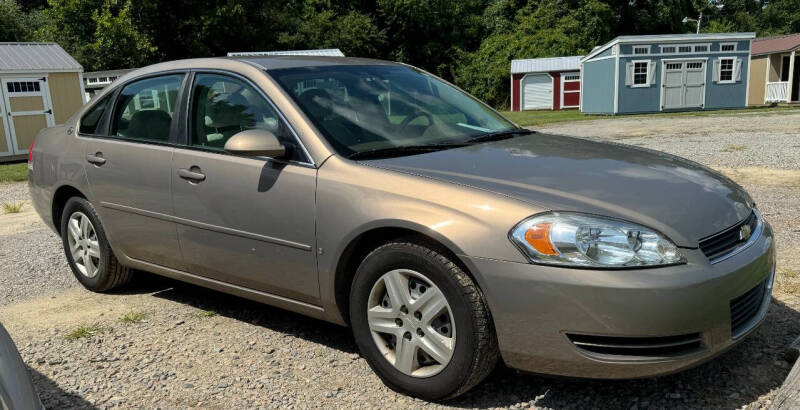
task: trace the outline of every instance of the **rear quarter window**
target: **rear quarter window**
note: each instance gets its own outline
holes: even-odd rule
[[[102,133],[98,128],[100,124],[100,121],[107,108],[111,99],[111,93],[87,111],[87,113],[81,118],[80,123],[79,133],[87,135],[98,135]]]

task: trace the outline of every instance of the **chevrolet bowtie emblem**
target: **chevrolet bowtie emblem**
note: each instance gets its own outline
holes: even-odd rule
[[[751,236],[752,233],[750,225],[744,225],[740,228],[739,235],[739,239],[743,241],[748,241]]]

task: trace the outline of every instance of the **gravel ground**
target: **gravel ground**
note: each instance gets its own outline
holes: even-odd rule
[[[718,358],[696,368],[661,378],[629,381],[569,380],[526,375],[500,367],[482,384],[457,400],[436,405],[397,394],[384,387],[358,353],[349,330],[249,301],[151,275],[140,274],[133,285],[119,294],[97,295],[77,287],[64,261],[59,241],[28,208],[18,215],[0,215],[0,320],[15,338],[47,408],[135,407],[190,408],[441,407],[627,408],[632,409],[680,408],[765,408],[791,368],[784,349],[800,332],[800,193],[794,172],[800,169],[800,139],[785,123],[797,124],[800,118],[784,115],[726,119],[701,117],[642,120],[619,119],[558,125],[548,131],[613,140],[676,153],[722,170],[747,188],[777,231],[780,274],[768,320],[744,342]],[[27,199],[24,184],[0,185],[0,201]],[[763,136],[743,135],[754,121],[760,123]],[[66,336],[82,327],[87,336],[73,341]],[[142,314],[141,320],[121,321],[123,314]],[[654,133],[653,137],[635,136],[644,129]],[[684,132],[683,129],[705,129],[707,134]]]

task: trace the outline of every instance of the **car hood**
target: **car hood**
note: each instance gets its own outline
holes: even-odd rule
[[[641,224],[661,232],[681,247],[696,247],[700,239],[726,229],[749,216],[754,205],[748,194],[739,186],[721,174],[694,162],[657,151],[611,143],[596,142],[577,138],[537,133],[499,141],[411,156],[365,161],[369,165],[469,186],[526,201],[548,210],[582,212],[618,218]]]

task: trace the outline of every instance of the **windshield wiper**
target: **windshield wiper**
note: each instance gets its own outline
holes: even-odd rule
[[[517,135],[526,135],[535,133],[535,131],[530,130],[523,128],[515,128],[515,129],[493,132],[474,137],[466,141],[469,143],[477,143],[501,140],[511,138]]]
[[[417,154],[467,146],[467,143],[446,143],[444,144],[412,145],[381,148],[357,152],[349,155],[348,159],[386,158],[390,157]]]

